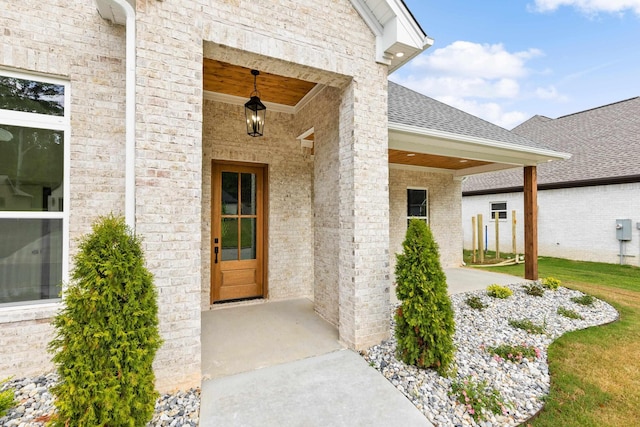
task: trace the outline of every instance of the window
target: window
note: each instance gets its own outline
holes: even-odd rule
[[[428,194],[426,189],[420,189],[409,188],[407,191],[407,221],[413,218],[422,219],[428,223]]]
[[[68,82],[0,70],[0,237],[0,304],[17,303],[58,298],[63,280],[67,277],[68,217],[65,200],[68,195],[69,120],[68,103],[69,97]]]
[[[497,213],[499,221],[500,220],[505,219],[506,221],[507,217],[507,203],[505,202],[491,202],[491,219],[495,219]]]

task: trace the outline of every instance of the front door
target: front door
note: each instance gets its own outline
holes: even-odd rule
[[[265,296],[264,266],[265,200],[265,167],[245,164],[221,163],[214,161],[212,169],[212,250],[211,303]]]

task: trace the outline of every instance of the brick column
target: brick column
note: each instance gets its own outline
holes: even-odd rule
[[[343,93],[340,109],[339,172],[339,211],[340,227],[339,250],[339,332],[341,340],[352,348],[361,349],[378,343],[389,336],[389,227],[387,96],[386,68],[376,65],[376,72],[360,78],[356,77]]]

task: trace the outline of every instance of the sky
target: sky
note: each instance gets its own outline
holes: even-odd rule
[[[506,128],[511,129],[534,115],[541,115],[553,118],[640,96],[640,0],[403,0],[429,37],[434,38],[434,45],[390,75],[390,80]]]

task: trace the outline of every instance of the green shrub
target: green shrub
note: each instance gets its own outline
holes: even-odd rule
[[[489,413],[507,415],[507,407],[512,405],[505,402],[498,391],[490,387],[486,380],[476,381],[470,376],[461,381],[456,381],[451,384],[451,393],[459,403],[465,406],[465,409],[476,422],[482,418],[489,418]]]
[[[557,310],[557,314],[561,315],[568,318],[573,319],[583,320],[584,318],[579,313],[575,311],[561,306]]]
[[[483,303],[480,297],[476,296],[470,296],[465,299],[465,303],[470,307],[477,310],[481,311],[485,309],[487,306],[487,304]]]
[[[586,306],[590,306],[594,304],[595,300],[594,296],[588,295],[582,295],[584,296],[576,297],[572,297],[571,300],[572,301],[578,304]]]
[[[528,295],[534,296],[541,297],[544,295],[544,288],[538,284],[536,283],[525,284],[524,287],[525,293]]]
[[[546,277],[541,280],[542,287],[552,290],[557,290],[561,284],[561,281],[552,277]]]
[[[454,325],[453,309],[447,291],[446,277],[440,265],[438,248],[426,223],[420,220],[412,219],[409,224],[403,246],[403,253],[397,255],[397,261],[395,272],[397,282],[396,297],[402,302],[395,315],[398,358],[409,364],[424,368],[434,367],[441,375],[447,375],[454,356],[454,347],[453,343]]]
[[[546,332],[546,328],[545,324],[541,325],[535,324],[531,320],[527,319],[515,320],[517,319],[512,319],[508,321],[509,325],[515,328],[521,329],[533,334],[543,334]]]
[[[542,357],[539,348],[531,347],[524,345],[510,345],[504,344],[499,346],[487,348],[487,352],[494,355],[494,357],[500,361],[503,360],[508,360],[519,363],[525,358],[530,359]]]
[[[487,294],[492,297],[496,298],[505,299],[513,295],[513,291],[510,288],[496,284],[492,284],[487,287]]]
[[[16,404],[14,391],[11,387],[1,391],[0,392],[0,417],[3,417],[8,411],[10,409]],[[9,380],[7,379],[0,381],[0,390],[1,390],[3,385]]]
[[[92,233],[83,237],[80,243],[71,282],[63,294],[64,308],[53,320],[57,335],[49,346],[61,380],[52,388],[57,412],[52,421],[52,426],[144,426],[152,417],[157,393],[154,388],[154,375],[152,364],[156,351],[161,344],[158,328],[156,292],[152,276],[145,267],[140,241],[125,224],[123,218],[111,215],[99,219],[93,226]]]

